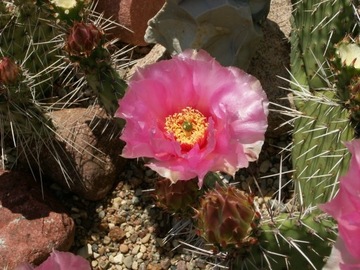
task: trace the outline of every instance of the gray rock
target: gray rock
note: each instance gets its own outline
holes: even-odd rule
[[[79,108],[66,109],[52,112],[49,115],[55,125],[57,134],[55,145],[58,157],[53,157],[45,148],[40,153],[41,169],[44,174],[49,178],[82,197],[88,200],[99,200],[105,197],[108,192],[113,186],[122,168],[124,167],[126,160],[120,157],[123,145],[119,138],[120,128],[116,126],[114,121],[111,121],[102,108],[96,107],[91,109]],[[58,160],[60,160],[62,166],[59,166]]]

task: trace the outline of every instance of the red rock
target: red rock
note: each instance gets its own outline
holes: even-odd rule
[[[107,18],[111,18],[124,27],[119,26],[111,29],[108,33],[126,43],[140,46],[144,46],[148,44],[144,40],[144,36],[148,20],[155,16],[155,15],[161,8],[164,4],[166,0],[103,0],[98,3],[96,10],[101,13],[104,12],[104,16]]]
[[[14,269],[19,263],[28,262],[35,265],[39,264],[47,258],[53,249],[63,251],[69,250],[74,240],[75,227],[73,221],[65,212],[61,205],[44,190],[44,196],[42,194],[39,181],[35,182],[31,176],[17,172],[0,170],[0,269]]]

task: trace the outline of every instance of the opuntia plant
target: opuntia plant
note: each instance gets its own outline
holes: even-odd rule
[[[293,1],[294,9],[293,18],[293,29],[291,37],[291,61],[292,85],[295,105],[298,113],[294,115],[294,124],[292,157],[294,169],[294,181],[299,202],[305,208],[326,202],[336,194],[337,188],[337,181],[340,175],[346,171],[349,159],[348,153],[342,142],[351,140],[355,135],[354,124],[351,120],[351,113],[345,104],[349,100],[340,100],[344,97],[335,86],[337,77],[332,74],[342,74],[343,69],[336,71],[331,67],[330,59],[335,56],[336,52],[334,45],[341,41],[345,35],[350,34],[356,23],[352,1]]]

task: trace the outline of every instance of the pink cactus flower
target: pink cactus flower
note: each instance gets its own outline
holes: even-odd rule
[[[114,116],[127,120],[121,138],[126,143],[121,156],[128,158],[136,158],[143,157],[150,158],[147,165],[162,176],[174,182],[178,180],[187,180],[198,177],[200,188],[206,173],[210,171],[220,171],[233,175],[240,168],[247,167],[249,162],[257,159],[264,140],[264,134],[267,128],[268,102],[266,95],[257,79],[241,70],[234,67],[223,67],[205,51],[197,51],[189,49],[169,60],[161,61],[141,69],[131,78],[126,95],[119,102],[119,108]]]
[[[338,223],[339,235],[344,243],[343,247],[347,248],[342,251],[346,253],[349,252],[353,259],[352,264],[355,259],[359,265],[360,263],[360,189],[360,140],[354,140],[345,144],[347,146],[352,155],[350,163],[349,169],[346,175],[340,178],[340,184],[339,191],[335,197],[331,201],[320,206],[321,209],[335,218]]]
[[[54,250],[50,255],[47,260],[37,267],[32,267],[29,263],[25,263],[14,269],[16,270],[91,270],[91,266],[90,266],[89,262],[80,256],[75,255],[69,252],[63,252]]]

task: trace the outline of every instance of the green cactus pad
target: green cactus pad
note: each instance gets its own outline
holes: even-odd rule
[[[330,253],[332,245],[336,237],[336,233],[333,229],[337,227],[332,220],[329,220],[327,216],[313,212],[312,214],[304,215],[303,216],[284,213],[277,217],[272,221],[261,224],[258,239],[258,244],[254,245],[247,251],[243,253],[244,257],[238,257],[234,262],[232,269],[272,269],[276,270],[281,269],[301,270],[306,269],[321,269]]]
[[[350,119],[350,114],[338,97],[337,91],[334,87],[334,77],[331,70],[329,60],[335,53],[334,45],[350,31],[355,22],[353,14],[353,8],[350,0],[344,1],[294,1],[293,28],[291,39],[291,62],[292,86],[295,106],[298,113],[294,115],[294,124],[292,157],[294,172],[295,189],[299,203],[304,208],[328,201],[336,194],[338,178],[346,171],[349,158],[343,142],[353,139],[355,134],[354,128]]]

